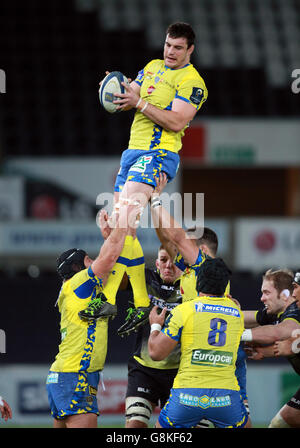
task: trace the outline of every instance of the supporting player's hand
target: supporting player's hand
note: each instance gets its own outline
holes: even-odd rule
[[[98,215],[98,224],[100,228],[102,236],[103,236],[104,240],[106,240],[109,236],[112,230],[109,224],[109,216],[107,212],[103,207]]]
[[[153,192],[153,196],[159,196],[165,187],[168,182],[168,178],[165,172],[161,172],[160,171],[159,176],[155,177],[156,186]]]
[[[0,407],[1,417],[6,421],[12,418],[12,411],[8,403],[4,400],[3,401],[3,406],[0,405]]]
[[[149,320],[150,326],[154,323],[160,324],[162,328],[164,324],[167,311],[167,308],[163,308],[160,314],[159,314],[156,312],[160,309],[158,306],[154,306],[149,315]]]
[[[293,337],[280,341],[276,341],[274,344],[274,356],[278,357],[279,356],[288,356],[299,353],[300,349],[299,344],[300,340],[299,336],[297,335],[298,337]]]
[[[264,356],[262,348],[257,346],[253,346],[249,344],[245,345],[244,349],[249,359],[258,360],[260,360],[264,358]]]

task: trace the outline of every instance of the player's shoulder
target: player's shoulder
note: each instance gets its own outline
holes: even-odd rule
[[[279,319],[281,322],[285,320],[286,319],[293,319],[299,322],[300,324],[300,310],[297,305],[296,301],[295,301],[286,308],[286,309],[279,318]]]
[[[201,87],[205,90],[207,90],[207,88],[205,82],[203,78],[200,74],[198,70],[195,68],[193,64],[189,64],[189,65],[185,67],[185,69],[183,73],[183,78],[182,76],[183,81],[190,81],[196,83]]]
[[[155,72],[157,70],[161,69],[164,65],[164,61],[161,59],[154,59],[150,61],[149,61],[145,67],[145,70],[147,70]]]
[[[180,313],[184,316],[186,317],[188,315],[196,311],[196,305],[199,301],[199,299],[198,297],[196,298],[191,300],[185,301],[177,305],[174,311],[176,311],[176,313]]]
[[[73,275],[69,281],[69,284],[73,286],[74,286],[83,282],[84,281],[85,281],[90,277],[95,277],[91,268],[87,268],[80,271]]]
[[[102,287],[103,285],[102,279],[96,276],[93,271],[91,266],[78,272],[67,282],[69,282],[69,286],[77,295],[77,292],[83,290],[81,289],[88,290],[86,289],[91,290],[96,286]]]

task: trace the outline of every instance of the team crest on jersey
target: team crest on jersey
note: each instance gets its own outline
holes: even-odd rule
[[[202,89],[197,87],[194,87],[192,93],[190,97],[190,99],[195,105],[199,105],[200,104],[204,94]]]

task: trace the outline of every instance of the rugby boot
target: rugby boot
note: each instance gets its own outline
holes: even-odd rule
[[[126,316],[124,324],[117,330],[117,334],[122,337],[127,334],[126,329],[127,326],[130,320],[134,314],[135,314],[136,310],[134,307],[130,307],[126,310],[127,312],[127,316]],[[130,301],[129,303],[131,303]]]
[[[114,318],[117,314],[117,306],[113,305],[106,301],[106,297],[102,292],[98,297],[92,300],[84,310],[82,310],[78,313],[79,317],[83,320],[96,320],[100,318],[109,317]]]
[[[119,336],[121,336],[128,335],[134,331],[137,331],[138,328],[148,322],[149,315],[152,308],[152,304],[147,307],[129,308],[125,323],[119,328],[117,332]]]

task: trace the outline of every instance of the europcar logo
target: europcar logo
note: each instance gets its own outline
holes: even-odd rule
[[[233,352],[211,350],[197,349],[192,351],[192,356],[191,363],[196,365],[200,365],[218,367],[222,367],[232,365],[233,357]]]

